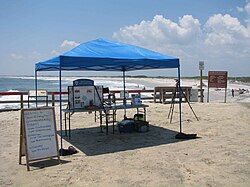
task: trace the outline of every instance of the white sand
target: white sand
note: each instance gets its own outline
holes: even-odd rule
[[[57,161],[51,161],[35,162],[31,168],[31,172],[27,172],[26,165],[18,165],[19,145],[20,111],[8,112],[4,112],[0,113],[1,134],[0,141],[1,152],[0,153],[0,186],[114,186],[250,186],[250,127],[249,123],[250,119],[250,103],[193,103],[192,106],[201,121],[197,122],[187,104],[183,103],[183,132],[188,133],[197,133],[200,138],[187,141],[179,141],[174,138],[179,129],[178,113],[177,106],[174,115],[173,123],[171,125],[167,117],[169,109],[169,105],[149,103],[150,107],[148,109],[148,119],[151,125],[148,133],[118,134],[117,127],[114,136],[111,132],[107,137],[104,133],[99,133],[98,123],[95,123],[93,114],[74,114],[72,121],[72,139],[64,138],[63,142],[64,148],[71,145],[78,149],[79,153],[74,155],[61,157],[63,164],[57,164]],[[136,111],[128,111],[128,116],[132,116]],[[122,111],[118,113],[121,120]],[[23,156],[23,164],[26,160]]]

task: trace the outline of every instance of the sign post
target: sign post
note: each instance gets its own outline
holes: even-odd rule
[[[208,95],[207,102],[209,102],[209,89],[210,87],[217,88],[225,88],[225,95],[224,102],[226,103],[227,86],[228,72],[226,71],[209,71],[208,74]]]
[[[200,102],[203,102],[203,90],[202,85],[203,87],[202,74],[202,70],[204,70],[204,61],[199,61],[200,76]]]

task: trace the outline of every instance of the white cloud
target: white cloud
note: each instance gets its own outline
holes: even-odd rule
[[[246,1],[246,5],[243,7],[236,7],[237,11],[241,13],[245,12],[247,15],[247,16],[246,20],[245,20],[248,25],[250,25],[250,2],[248,1]]]
[[[250,15],[250,2],[248,2],[244,8],[248,15]]]
[[[244,12],[244,8],[240,7],[237,6],[236,8],[238,12]]]
[[[239,41],[250,38],[250,33],[248,28],[242,25],[241,24],[237,18],[232,17],[228,14],[224,15],[218,14],[209,18],[205,25],[206,30],[207,28],[207,33],[205,33],[207,36],[205,42],[207,44],[213,45],[224,44],[235,44]]]
[[[244,9],[246,12],[248,16],[246,20],[246,22],[249,28],[250,26],[250,2],[248,2],[244,8]]]
[[[132,26],[127,26],[123,28],[121,28],[119,32],[115,32],[113,36],[118,39],[122,40],[123,39],[129,39],[129,38],[133,41],[141,42],[146,40],[144,39],[151,40],[160,42],[170,42],[178,44],[184,44],[196,38],[196,36],[200,34],[200,24],[198,20],[193,18],[191,15],[186,15],[181,18],[179,18],[179,24],[172,21],[163,17],[162,15],[156,15],[153,19],[152,21],[142,21],[140,24],[136,24]]]
[[[64,40],[62,44],[59,46],[62,48],[71,48],[75,47],[79,45],[80,44],[74,41]]]
[[[117,32],[113,32],[113,37],[119,41],[136,45],[154,50],[167,55],[180,57],[179,58],[184,62],[188,63],[197,62],[201,59],[205,60],[214,65],[223,64],[222,67],[226,67],[228,64],[243,63],[248,64],[250,57],[249,48],[250,50],[250,25],[246,26],[239,21],[239,19],[228,14],[223,15],[221,14],[215,14],[209,18],[205,24],[203,25],[195,18],[191,15],[185,15],[180,18],[178,22],[175,22],[160,15],[156,15],[151,21],[143,21],[137,24],[123,27]],[[250,11],[250,2],[243,8],[246,12]]]
[[[60,53],[55,50],[52,50],[51,53],[52,55],[56,56],[60,54]]]
[[[12,52],[11,57],[16,60],[21,60],[25,58],[21,55],[18,55],[14,53],[13,54]]]
[[[120,31],[113,34],[113,37],[120,41],[137,45],[164,53],[168,52],[169,55],[181,54],[186,56],[190,56],[186,51],[182,50],[179,46],[183,46],[185,49],[186,47],[192,45],[196,42],[199,42],[201,36],[202,30],[201,32],[200,24],[198,19],[194,19],[191,15],[186,15],[180,18],[178,24],[170,20],[165,18],[161,15],[155,15],[152,21],[142,21],[141,23],[130,26],[125,27],[120,29]]]

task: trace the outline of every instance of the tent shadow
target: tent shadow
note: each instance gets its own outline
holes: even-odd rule
[[[71,140],[67,137],[62,137],[73,146],[84,153],[88,156],[92,156],[112,153],[143,148],[168,144],[181,142],[182,141],[188,141],[184,140],[175,139],[175,135],[179,132],[156,126],[151,124],[148,132],[136,133],[138,132],[128,133],[119,133],[117,126],[115,126],[115,133],[113,134],[110,126],[109,131],[110,131],[108,137],[105,132],[101,133],[99,127],[86,128],[72,129],[71,132]]]

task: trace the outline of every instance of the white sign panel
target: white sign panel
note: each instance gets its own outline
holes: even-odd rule
[[[74,107],[75,109],[79,108],[77,109],[83,108],[87,106],[90,106],[94,104],[94,87],[92,86],[75,86],[74,89]]]
[[[198,102],[198,89],[191,89],[190,100],[192,102]]]
[[[58,151],[57,142],[54,112],[53,108],[45,108],[47,109],[35,110],[24,110],[23,113],[24,118],[25,130],[27,145],[27,152],[28,160],[34,160],[38,159],[51,157],[56,156],[58,155]]]
[[[48,96],[47,90],[36,90],[38,91],[34,90],[29,90],[28,93],[29,96],[32,97],[36,97],[36,96],[40,97],[44,97]]]
[[[204,61],[200,61],[199,64],[199,68],[200,70],[204,70]]]

